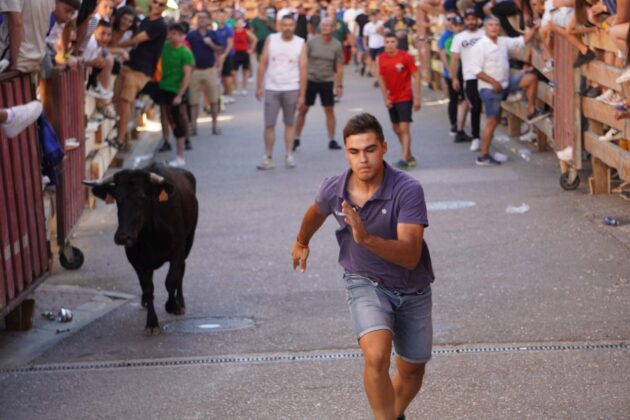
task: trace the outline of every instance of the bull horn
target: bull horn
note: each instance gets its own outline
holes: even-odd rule
[[[93,187],[99,185],[105,185],[113,182],[114,181],[114,177],[113,175],[105,178],[99,181],[95,180],[83,180],[82,183],[87,186]]]
[[[161,184],[163,183],[165,179],[161,176],[155,173],[151,172],[150,173],[150,179],[153,184]]]

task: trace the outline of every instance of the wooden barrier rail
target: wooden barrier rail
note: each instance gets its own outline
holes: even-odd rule
[[[43,281],[49,269],[49,252],[47,244],[40,165],[40,157],[37,131],[33,124],[15,138],[8,139],[0,132],[0,318],[4,317],[20,304],[27,294]],[[31,102],[34,97],[34,88],[28,75],[9,74],[0,77],[0,107],[8,107]]]

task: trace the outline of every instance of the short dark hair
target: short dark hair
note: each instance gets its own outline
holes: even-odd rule
[[[283,20],[290,20],[294,22],[295,22],[295,21],[294,17],[291,14],[287,14],[285,15],[280,19]]]
[[[60,2],[66,4],[76,10],[79,10],[81,6],[81,0],[60,0]]]
[[[397,40],[397,37],[395,33],[393,32],[389,32],[384,35],[384,38],[396,38]]]
[[[112,24],[110,22],[103,19],[100,19],[97,24],[97,27],[101,27],[110,28],[112,27]]]
[[[185,34],[187,33],[186,29],[182,23],[180,22],[176,22],[178,23],[172,23],[168,26],[168,30],[171,31],[177,31],[183,34]]]
[[[371,132],[375,134],[378,140],[382,143],[385,141],[382,126],[374,116],[368,113],[363,113],[356,115],[349,120],[343,130],[344,145],[349,136]]]

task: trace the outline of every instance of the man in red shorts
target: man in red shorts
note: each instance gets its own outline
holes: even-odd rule
[[[400,169],[407,170],[416,165],[416,160],[411,153],[411,145],[410,124],[412,120],[412,111],[418,111],[421,107],[421,82],[420,75],[413,58],[410,54],[397,48],[397,39],[395,33],[389,33],[385,38],[384,53],[378,56],[378,80],[385,104],[388,109],[393,129],[399,139],[402,149],[402,159],[395,164]]]

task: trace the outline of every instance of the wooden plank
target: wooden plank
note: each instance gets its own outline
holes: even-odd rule
[[[509,57],[512,59],[518,60],[524,62],[529,63],[531,55],[531,47],[525,47],[517,50],[513,50],[509,52]]]
[[[610,194],[611,190],[611,181],[610,183],[611,173],[610,168],[599,159],[593,155],[591,157],[593,176],[593,181],[590,185],[592,194]]]
[[[600,142],[597,135],[587,130],[584,134],[585,149],[606,166],[617,169],[618,172],[621,179],[625,181],[630,181],[630,151],[626,151],[615,144],[611,142]]]
[[[527,111],[525,102],[519,102],[511,103],[503,102],[502,105],[503,110],[517,117],[522,121],[526,121]],[[553,124],[551,118],[546,118],[538,121],[532,125],[544,134],[549,138],[553,138]]]
[[[535,48],[531,48],[531,55],[530,64],[539,71],[552,81],[555,75],[554,71],[548,72],[543,71],[546,64],[545,60],[543,58],[542,52]]]
[[[598,49],[612,52],[616,53],[618,49],[616,45],[612,40],[608,33],[604,31],[599,30],[584,35],[583,40],[587,45],[594,49]]]
[[[541,101],[548,105],[553,108],[554,102],[555,89],[550,87],[547,83],[539,82],[537,89],[537,98]]]
[[[624,120],[616,120],[614,117],[614,107],[591,98],[582,97],[582,114],[587,118],[598,121],[623,132],[626,124],[625,124]],[[630,134],[630,130],[626,132]]]
[[[620,76],[624,69],[616,68],[598,60],[593,60],[583,67],[582,73],[588,80],[593,81],[603,86],[620,92],[622,90],[620,85],[616,83],[616,79]]]

